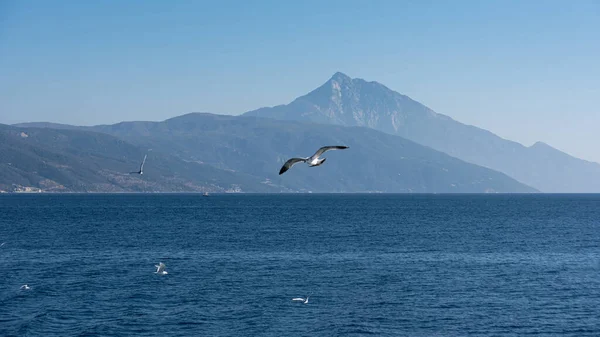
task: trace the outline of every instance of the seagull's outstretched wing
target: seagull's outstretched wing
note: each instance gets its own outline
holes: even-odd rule
[[[302,162],[306,162],[306,159],[304,158],[292,158],[285,162],[285,163],[280,170],[279,175],[283,174],[285,172],[291,168],[291,167],[297,163]]]
[[[141,164],[140,168],[140,172],[144,171],[143,170],[143,167],[145,163],[147,157],[147,153],[144,157],[143,162]]]
[[[303,298],[293,298],[292,301],[300,301],[304,302],[306,300]]]
[[[325,147],[321,147],[318,151],[317,149],[316,153],[312,156],[313,158],[318,157],[324,153],[325,152],[331,150],[339,150],[346,149],[349,147],[347,146],[323,146]]]

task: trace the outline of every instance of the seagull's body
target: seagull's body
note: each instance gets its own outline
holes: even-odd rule
[[[300,301],[305,304],[307,304],[309,299],[309,296],[307,296],[306,299],[302,298],[298,297],[300,298],[293,298],[292,301]]]
[[[279,175],[284,173],[297,163],[302,162],[307,164],[311,167],[319,166],[325,162],[326,158],[319,158],[323,153],[329,150],[336,150],[347,149],[349,146],[325,146],[317,150],[316,153],[309,157],[303,158],[292,158],[286,161],[280,170]]]
[[[165,275],[169,273],[165,270],[165,266],[166,267],[164,263],[160,262],[159,265],[155,265],[155,266],[157,269],[158,270],[154,273],[161,275]]]
[[[143,167],[145,163],[145,161],[147,157],[147,155],[145,155],[142,163],[141,163],[139,171],[134,172],[130,172],[130,174],[138,174],[143,175]]]
[[[30,287],[26,284],[24,285],[23,285],[19,288],[22,290],[30,290]]]

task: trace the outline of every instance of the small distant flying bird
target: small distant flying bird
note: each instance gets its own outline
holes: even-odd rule
[[[155,266],[157,269],[158,270],[154,273],[161,275],[165,275],[169,273],[165,270],[165,266],[166,267],[164,263],[160,262],[159,265],[155,265]]]
[[[19,288],[22,290],[30,290],[30,287],[26,284],[24,285],[23,285]]]
[[[143,167],[145,163],[147,157],[147,153],[144,157],[143,162],[141,164],[139,171],[131,172],[129,173],[132,174],[138,174],[143,175]]]
[[[306,299],[302,298],[293,298],[292,301],[299,301],[305,304],[307,304],[309,299],[309,296],[307,296]]]
[[[349,146],[325,146],[317,150],[316,153],[309,157],[305,158],[292,158],[286,161],[280,170],[279,175],[284,173],[297,163],[302,162],[307,163],[311,167],[319,166],[325,162],[326,158],[319,158],[323,153],[329,150],[338,150],[347,149]]]

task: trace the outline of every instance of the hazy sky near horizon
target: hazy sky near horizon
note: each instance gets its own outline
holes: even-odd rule
[[[279,1],[59,1],[0,0],[0,123],[43,121],[84,125],[113,123],[125,120],[162,120],[189,112],[236,114],[261,107],[285,104],[323,84],[337,71],[383,84],[461,122],[484,128],[506,138],[528,145],[540,140],[578,157],[600,162],[600,60],[600,0],[558,1],[378,1],[334,0]]]

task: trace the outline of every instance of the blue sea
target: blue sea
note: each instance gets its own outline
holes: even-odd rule
[[[600,336],[600,195],[390,195],[370,194],[198,195],[87,195],[0,195],[0,258],[0,336],[474,336]],[[158,262],[166,263],[167,276],[154,274]],[[292,298],[309,296],[309,303],[293,302]],[[26,283],[30,290],[19,289]]]

